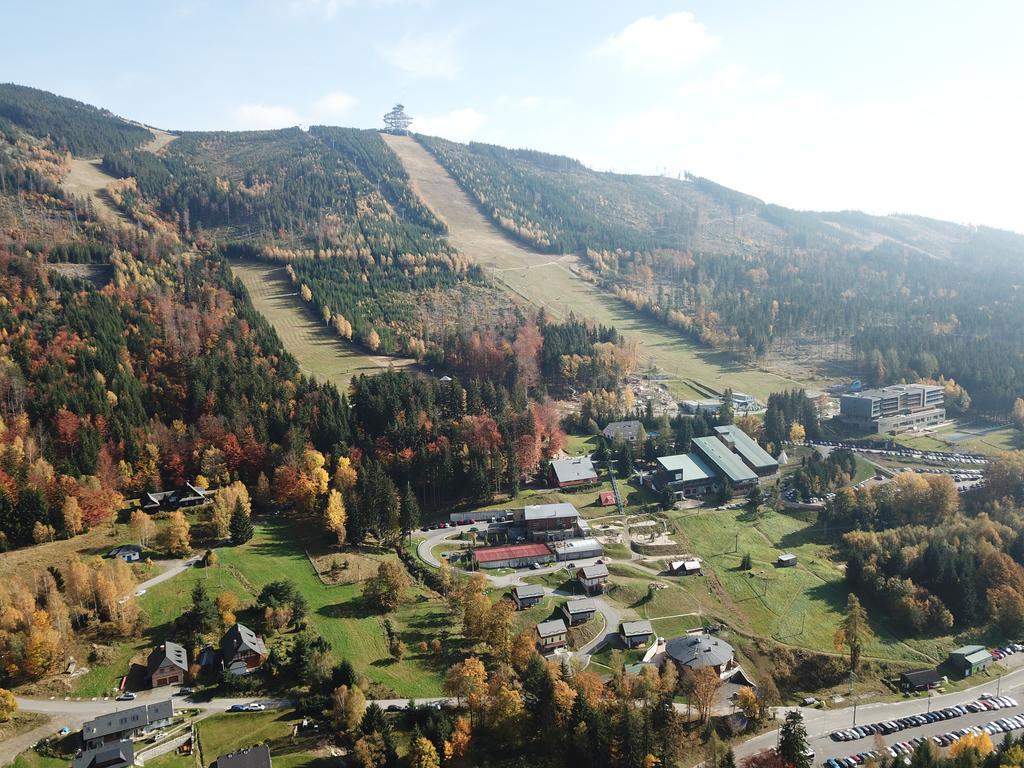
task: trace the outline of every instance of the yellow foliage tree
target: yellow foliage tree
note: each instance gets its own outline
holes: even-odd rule
[[[334,534],[339,545],[344,544],[346,539],[346,530],[347,514],[342,496],[339,491],[333,489],[329,491],[324,513],[324,523],[327,530]]]
[[[966,734],[949,748],[949,756],[954,759],[963,754],[974,751],[980,756],[984,757],[991,753],[994,749],[990,736],[986,733],[975,733],[971,732]]]
[[[9,722],[18,708],[14,694],[10,691],[0,687],[0,722]]]
[[[166,531],[167,552],[177,557],[186,557],[191,553],[190,534],[190,526],[183,513],[179,510],[170,514],[170,523]]]
[[[81,533],[83,524],[82,515],[78,499],[74,496],[69,495],[65,499],[62,506],[62,513],[65,531],[72,535],[77,535]]]
[[[472,732],[471,725],[469,719],[465,717],[459,717],[456,722],[449,739],[444,742],[444,756],[446,760],[450,760],[464,757],[467,753],[470,745]]]
[[[409,764],[410,768],[439,768],[440,764],[439,757],[433,744],[427,737],[421,736],[415,740],[411,746],[409,754]]]
[[[358,686],[351,686],[342,685],[335,689],[332,699],[332,719],[337,728],[346,733],[352,733],[361,723],[367,706],[364,694]]]

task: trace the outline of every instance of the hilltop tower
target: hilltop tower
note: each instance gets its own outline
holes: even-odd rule
[[[405,113],[403,104],[396,104],[392,109],[383,116],[386,131],[395,134],[406,134],[413,119]]]

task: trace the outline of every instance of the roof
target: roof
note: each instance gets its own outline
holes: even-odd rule
[[[734,650],[730,644],[716,637],[706,634],[676,637],[666,643],[666,653],[672,658],[681,664],[697,668],[711,666],[721,666],[734,659]]]
[[[585,579],[591,579],[606,578],[610,575],[607,566],[603,564],[595,564],[582,567],[578,569],[577,574]]]
[[[596,605],[593,599],[587,598],[580,598],[578,599],[572,599],[563,604],[563,609],[570,615],[585,613],[591,613],[596,612]]]
[[[271,768],[272,763],[269,748],[264,744],[241,750],[218,757],[216,761],[217,768]]]
[[[778,555],[778,561],[796,561],[798,557],[794,554],[790,553],[783,553]]]
[[[571,554],[575,552],[589,552],[594,551],[603,552],[603,548],[600,542],[596,538],[577,538],[551,542],[550,546],[560,554]]]
[[[615,503],[615,496],[613,491],[602,491],[599,496],[600,505],[604,506],[611,505]]]
[[[105,714],[83,724],[82,733],[84,740],[88,741],[144,727],[154,722],[171,718],[173,714],[173,702],[169,700],[147,704],[143,704],[123,710]]]
[[[769,454],[754,440],[736,425],[725,425],[714,428],[718,434],[728,439],[732,440],[735,452],[739,454],[745,461],[757,468],[773,468],[778,466],[778,462]]]
[[[123,553],[133,552],[141,554],[142,550],[142,547],[136,544],[122,544],[115,547],[106,553],[105,557],[110,558],[118,556]]]
[[[982,663],[986,661],[991,661],[993,658],[987,650],[980,650],[965,656],[964,661],[970,664],[975,664]]]
[[[188,668],[187,655],[184,647],[171,641],[166,640],[164,644],[154,649],[150,654],[147,661],[147,676],[151,676],[159,668],[168,664],[173,665],[187,672]]]
[[[542,585],[536,584],[516,586],[512,591],[515,596],[520,599],[526,599],[544,596],[544,589]]]
[[[713,464],[733,483],[741,483],[756,480],[757,477],[751,469],[746,466],[738,456],[730,451],[727,446],[716,437],[705,437],[693,438],[691,442],[709,462]]]
[[[543,638],[552,636],[558,634],[563,634],[567,632],[566,625],[562,619],[554,620],[538,623],[536,628],[538,635]]]
[[[672,561],[670,564],[670,569],[674,571],[683,570],[701,570],[701,562],[697,559],[685,559],[687,560]]]
[[[551,556],[551,550],[546,544],[528,544],[490,547],[480,548],[473,550],[473,557],[479,562],[489,562],[530,557]]]
[[[580,514],[571,503],[563,502],[559,503],[536,505],[527,505],[524,509],[524,520],[527,521],[544,519],[567,518],[577,518]]]
[[[978,645],[964,645],[950,652],[951,655],[959,655],[968,656],[986,650],[984,646]]]
[[[96,748],[84,751],[73,760],[71,768],[123,768],[134,764],[134,751],[133,742],[129,739],[124,739],[116,742],[111,742]]]
[[[917,686],[931,685],[940,681],[941,678],[935,669],[919,669],[901,673],[900,677],[912,685]]]
[[[264,657],[267,653],[267,649],[263,639],[258,636],[250,629],[240,623],[236,623],[224,635],[221,642],[221,649],[225,665],[231,664],[241,650],[250,650]]]
[[[650,621],[644,620],[636,621],[622,622],[621,627],[621,634],[624,636],[647,636],[653,634],[653,629]]]
[[[714,471],[710,469],[701,457],[693,453],[689,453],[661,457],[657,459],[658,464],[667,472],[682,473],[682,482],[712,479],[716,477]]]
[[[614,439],[618,437],[629,439],[636,439],[639,434],[641,426],[641,422],[636,420],[611,422],[604,428],[603,432],[604,436],[610,439]]]
[[[577,458],[555,460],[550,463],[550,468],[554,473],[559,483],[570,482],[576,482],[597,479],[597,474],[592,461],[589,457],[575,457]]]

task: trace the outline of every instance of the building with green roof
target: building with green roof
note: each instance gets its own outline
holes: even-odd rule
[[[748,467],[737,454],[732,452],[727,445],[716,436],[695,438],[691,442],[694,450],[719,476],[728,480],[734,490],[741,491],[751,488],[758,482],[758,477],[753,470]]]
[[[764,450],[759,444],[736,425],[723,425],[715,428],[718,438],[734,453],[740,457],[744,464],[760,477],[768,477],[777,474],[779,470],[779,462]]]

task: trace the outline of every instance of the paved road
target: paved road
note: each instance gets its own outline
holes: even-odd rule
[[[168,580],[187,570],[194,565],[200,558],[198,555],[191,558],[165,561],[157,561],[166,567],[159,574],[136,585],[136,592],[148,589],[160,583]]]
[[[856,724],[862,725],[887,720],[892,720],[925,712],[971,701],[983,693],[1008,695],[1024,703],[1024,668],[1019,668],[1006,674],[999,680],[987,678],[981,683],[968,689],[931,697],[930,704],[927,698],[909,699],[896,702],[868,704],[856,707]],[[851,727],[854,723],[854,707],[829,710],[794,707],[775,709],[780,726],[788,709],[799,709],[803,715],[811,746],[815,751],[817,764],[831,757],[842,757],[876,748],[873,737],[850,742],[834,742],[829,735],[832,731]],[[902,731],[881,737],[886,745],[920,736],[931,736],[972,725],[979,725],[1009,714],[1021,714],[1024,709],[1017,708],[973,714]],[[736,758],[742,758],[775,746],[778,731],[774,730],[742,743],[735,748]]]

